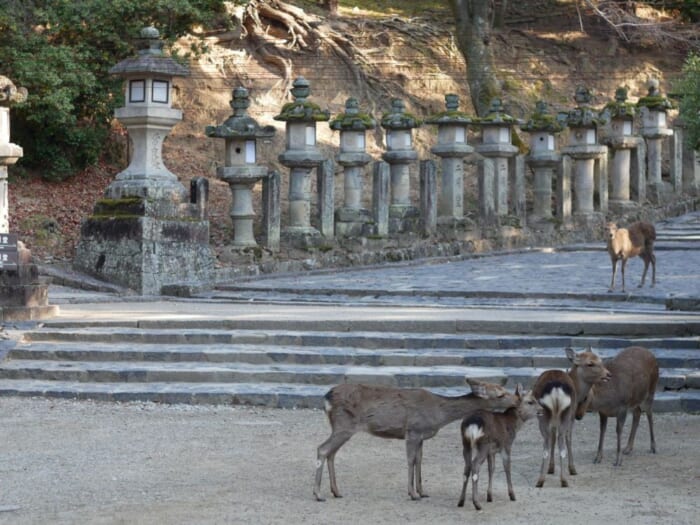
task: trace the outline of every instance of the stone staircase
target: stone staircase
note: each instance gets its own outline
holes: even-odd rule
[[[631,344],[646,346],[654,351],[662,368],[656,404],[657,411],[700,412],[700,342],[699,337],[670,335],[628,338],[602,334],[575,336],[550,328],[546,335],[507,334],[506,325],[490,327],[489,333],[439,330],[443,325],[422,324],[412,330],[368,331],[365,324],[344,323],[341,331],[329,323],[324,329],[298,325],[275,330],[263,325],[240,323],[235,328],[223,321],[179,323],[49,323],[25,332],[21,339],[6,350],[6,358],[0,362],[0,395],[36,396],[124,401],[138,400],[171,403],[251,404],[278,407],[322,407],[322,397],[332,385],[344,382],[360,382],[407,387],[423,387],[452,396],[466,392],[465,376],[528,386],[546,368],[566,368],[565,347],[581,348],[590,345],[606,357]],[[614,325],[608,332],[615,335]]]

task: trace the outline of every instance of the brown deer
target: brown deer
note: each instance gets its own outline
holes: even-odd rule
[[[562,487],[568,487],[563,461],[568,457],[568,469],[570,475],[576,475],[571,445],[573,421],[579,399],[585,399],[592,385],[607,381],[610,377],[610,373],[605,367],[599,356],[590,349],[577,353],[571,348],[566,348],[566,354],[572,365],[570,371],[549,370],[542,373],[533,385],[532,393],[541,406],[541,414],[538,418],[540,431],[544,440],[543,458],[539,477],[536,486],[543,487],[546,472],[553,475],[555,468],[554,454],[556,441],[560,457],[560,481]]]
[[[625,292],[625,270],[628,259],[638,256],[644,261],[644,269],[639,287],[641,288],[644,284],[649,265],[651,264],[652,268],[651,288],[656,284],[655,273],[656,258],[654,252],[654,242],[656,238],[655,226],[647,222],[635,222],[627,228],[618,228],[615,223],[611,222],[606,224],[607,248],[612,264],[612,276],[609,291],[614,291],[617,262],[621,261],[620,265],[622,278],[622,291]]]
[[[365,431],[372,435],[384,438],[405,439],[408,465],[408,493],[413,501],[427,496],[422,487],[421,466],[423,441],[433,437],[444,426],[478,409],[505,409],[517,405],[517,398],[500,385],[467,379],[472,391],[470,394],[456,397],[441,396],[422,389],[409,389],[359,384],[342,384],[334,387],[324,396],[325,408],[332,430],[330,437],[318,447],[315,479],[314,494],[318,501],[323,501],[320,488],[324,462],[327,460],[331,491],[335,497],[341,497],[336,481],[334,461],[337,452],[356,432]]]
[[[656,453],[652,411],[655,393],[659,377],[659,366],[654,354],[646,348],[635,346],[624,349],[613,358],[605,361],[605,367],[613,374],[609,381],[593,386],[588,395],[578,406],[576,418],[581,419],[587,410],[600,413],[600,430],[598,450],[593,463],[601,462],[603,455],[603,443],[608,417],[616,417],[617,445],[617,453],[614,465],[619,467],[622,463],[621,452],[621,436],[628,410],[633,410],[633,421],[627,445],[622,453],[627,454],[632,452],[635,437],[642,411],[646,412],[650,434],[651,452]]]
[[[492,481],[494,469],[495,456],[497,452],[501,452],[506,476],[509,496],[512,501],[516,500],[511,479],[511,450],[517,432],[527,420],[535,416],[539,410],[539,405],[531,392],[523,393],[522,388],[519,384],[514,392],[519,404],[501,413],[495,413],[483,410],[479,410],[471,415],[464,418],[461,425],[461,432],[465,465],[463,484],[458,506],[463,507],[468,483],[470,476],[472,480],[472,501],[477,511],[482,508],[478,501],[478,486],[479,472],[484,460],[488,460],[488,472],[489,476],[487,494],[487,502],[493,501],[492,494]]]

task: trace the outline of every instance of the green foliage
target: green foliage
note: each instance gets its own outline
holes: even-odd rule
[[[29,93],[27,101],[14,107],[11,113],[13,141],[23,146],[24,156],[20,162],[27,167],[41,171],[44,178],[61,181],[98,160],[108,141],[110,123],[115,108],[122,104],[121,80],[109,75],[108,70],[117,63],[136,53],[132,43],[143,27],[151,24],[158,28],[164,39],[171,42],[198,24],[211,26],[220,22],[225,11],[223,0],[154,0],[147,2],[135,0],[85,0],[78,2],[70,0],[0,0],[0,74],[7,76],[19,87],[26,87]],[[191,51],[202,52],[205,48],[199,47]]]
[[[679,113],[687,127],[687,138],[688,144],[700,150],[700,55],[694,54],[690,54],[686,60],[683,67],[681,76],[674,85],[674,91],[680,96]]]

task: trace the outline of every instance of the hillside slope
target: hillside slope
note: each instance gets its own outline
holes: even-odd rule
[[[287,173],[276,161],[284,146],[284,125],[272,119],[289,99],[288,87],[290,79],[300,75],[310,80],[313,100],[334,114],[342,112],[347,97],[358,97],[362,107],[378,116],[389,108],[390,97],[402,98],[411,112],[422,118],[444,109],[444,94],[458,93],[464,110],[471,113],[464,62],[452,39],[453,26],[449,9],[432,6],[430,11],[382,13],[342,8],[339,17],[331,19],[318,18],[316,25],[347,37],[358,50],[354,63],[360,66],[362,79],[343,57],[326,45],[304,51],[281,49],[293,68],[286,83],[281,71],[264,60],[259,49],[246,40],[213,35],[209,40],[211,52],[191,64],[191,77],[177,80],[177,105],[183,109],[184,121],[176,126],[164,146],[164,160],[187,188],[192,177],[207,176],[211,184],[211,244],[218,250],[231,236],[229,210],[231,197],[228,185],[216,179],[215,170],[223,161],[223,140],[206,138],[204,126],[221,123],[232,113],[229,104],[232,89],[242,84],[251,91],[250,114],[262,124],[272,124],[279,130],[270,144],[264,144],[260,161]],[[685,54],[672,48],[622,46],[610,29],[592,13],[578,12],[569,1],[539,0],[510,8],[505,27],[492,41],[505,99],[513,116],[527,117],[538,99],[547,100],[555,110],[572,108],[575,85],[586,84],[598,95],[594,102],[599,107],[612,98],[616,86],[629,85],[632,101],[645,92],[644,84],[651,75],[660,79],[665,92],[680,70]],[[39,261],[70,262],[79,233],[80,220],[88,215],[113,176],[127,165],[125,158],[121,166],[97,166],[63,183],[48,183],[35,178],[11,178],[10,192],[11,231],[16,231]],[[424,126],[416,132],[416,143],[421,157],[427,157],[436,137],[434,127]],[[334,156],[338,138],[323,122],[318,127],[318,139],[322,149]],[[377,158],[384,148],[382,131],[368,135],[368,151]],[[123,130],[115,123],[115,146],[126,152]],[[285,31],[271,26],[269,33],[284,48]],[[286,186],[282,182],[283,223],[285,219]],[[342,181],[339,177],[337,200],[342,199]],[[297,2],[312,11],[315,3]]]

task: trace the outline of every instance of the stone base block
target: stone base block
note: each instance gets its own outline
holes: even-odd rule
[[[646,192],[646,196],[649,201],[655,204],[663,204],[671,202],[675,196],[671,184],[662,181],[658,183],[651,183],[647,184]]]
[[[43,306],[4,306],[0,307],[0,315],[2,322],[15,321],[32,321],[46,319],[56,316],[59,312],[59,307],[55,305],[47,305]]]
[[[411,206],[399,206],[391,205],[389,213],[389,233],[399,233],[418,232],[421,228],[421,217],[420,211],[418,208]]]
[[[281,235],[282,242],[293,248],[305,250],[319,247],[324,243],[324,239],[320,232],[314,228],[310,227],[306,228],[288,228],[283,231]]]
[[[632,213],[636,211],[640,208],[639,204],[633,201],[629,200],[612,200],[612,199],[608,201],[609,210],[615,214],[625,214]]]
[[[605,226],[605,215],[601,212],[591,212],[587,213],[574,213],[573,218],[573,223],[575,228],[581,230],[594,231],[598,231],[602,232]]]
[[[339,208],[335,214],[335,235],[338,237],[352,237],[361,236],[365,230],[365,225],[371,223],[373,220],[369,211],[365,209],[357,209]]]
[[[183,220],[176,218],[169,219],[135,216],[118,216],[114,217],[92,216],[82,223],[81,238],[77,246],[74,267],[90,275],[131,289],[142,295],[160,295],[164,286],[184,282],[208,282],[213,268],[213,257],[209,245],[209,226],[207,221],[193,219]]]

